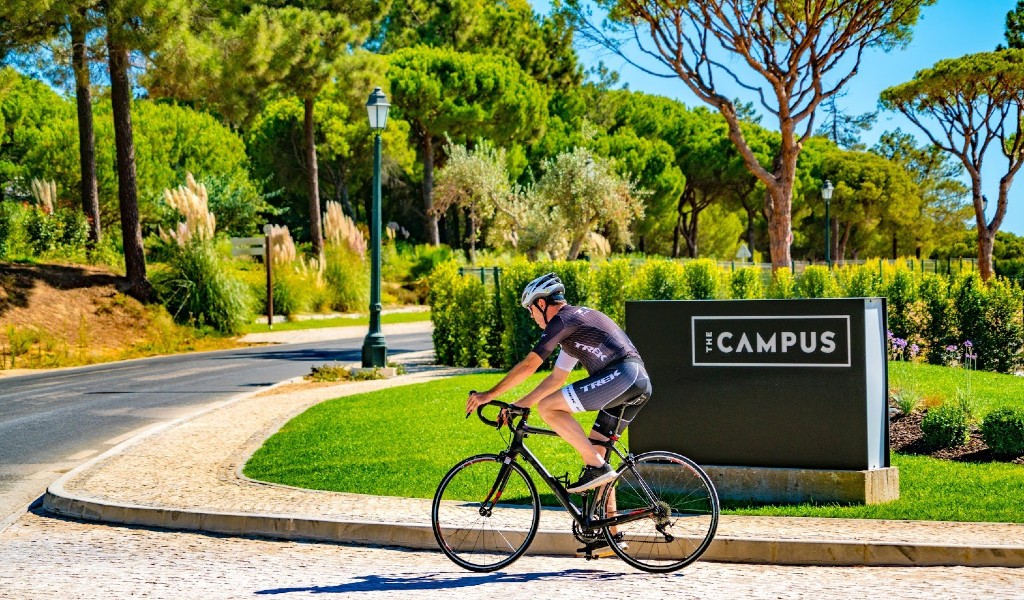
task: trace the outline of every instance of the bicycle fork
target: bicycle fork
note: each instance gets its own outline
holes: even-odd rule
[[[493,507],[500,499],[508,482],[512,467],[510,466],[513,460],[512,455],[502,453],[498,455],[502,460],[502,465],[496,478],[495,482],[486,496],[480,505],[479,512],[480,516],[489,517],[492,515]]]

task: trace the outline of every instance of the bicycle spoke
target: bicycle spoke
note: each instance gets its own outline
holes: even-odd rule
[[[521,467],[515,464],[506,465],[495,455],[483,455],[465,460],[450,471],[442,481],[435,495],[432,512],[432,523],[435,535],[442,550],[450,559],[467,569],[478,571],[492,571],[508,565],[524,553],[536,532],[540,514],[539,498],[533,484]],[[472,501],[472,498],[488,498],[486,502]]]
[[[626,470],[613,483],[608,493],[614,493],[613,500],[604,500],[615,509],[608,514],[625,514],[637,510],[651,510],[650,516],[605,530],[608,537],[618,533],[617,554],[630,564],[644,570],[659,572],[675,570],[693,562],[706,550],[717,528],[718,510],[717,496],[709,479],[692,461],[671,453],[653,452],[637,457],[636,473]]]

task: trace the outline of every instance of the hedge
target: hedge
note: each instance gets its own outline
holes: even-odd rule
[[[437,358],[442,364],[509,368],[527,355],[541,333],[519,302],[521,289],[533,278],[553,270],[566,282],[568,302],[595,307],[623,325],[626,300],[726,299],[858,297],[880,295],[888,297],[888,325],[893,335],[919,346],[930,363],[943,364],[943,347],[970,340],[977,355],[977,368],[1009,373],[1017,367],[1024,342],[1024,294],[1014,282],[998,278],[984,285],[976,273],[945,275],[913,271],[906,263],[889,264],[876,261],[829,271],[826,267],[808,267],[800,276],[782,269],[773,276],[750,266],[733,270],[708,260],[679,261],[656,257],[640,261],[621,258],[595,264],[585,261],[529,261],[520,258],[501,268],[500,285],[484,285],[477,277],[459,276],[458,264],[451,260],[436,267],[429,280]]]

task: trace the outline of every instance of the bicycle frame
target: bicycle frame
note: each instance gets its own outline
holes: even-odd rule
[[[508,465],[521,456],[534,470],[553,492],[557,500],[569,513],[577,524],[584,530],[600,529],[643,519],[651,515],[657,510],[651,491],[636,471],[632,454],[623,454],[611,440],[605,445],[619,456],[626,468],[631,470],[641,484],[649,504],[647,508],[635,510],[609,518],[599,519],[594,517],[597,507],[603,504],[604,495],[599,495],[602,502],[598,502],[598,493],[586,494],[582,508],[573,503],[569,493],[558,479],[552,475],[524,443],[525,437],[532,435],[559,436],[555,431],[529,426],[522,417],[519,423],[513,430],[513,438],[506,450],[499,453],[504,463],[493,488],[484,503],[485,507],[497,502],[501,495],[511,469]],[[482,506],[481,511],[488,509]]]

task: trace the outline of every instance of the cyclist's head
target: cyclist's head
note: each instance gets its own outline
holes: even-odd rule
[[[548,273],[531,281],[524,289],[521,298],[521,304],[523,308],[529,310],[531,305],[535,305],[537,301],[543,299],[549,305],[553,303],[565,302],[564,291],[565,293],[565,287],[558,276],[554,273]]]

